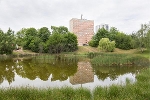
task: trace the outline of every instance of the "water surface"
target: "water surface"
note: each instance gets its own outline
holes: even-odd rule
[[[130,82],[135,82],[136,80],[136,74],[142,69],[146,67],[128,66],[130,67],[118,67],[112,66],[114,67],[110,67],[104,66],[106,67],[100,67],[91,65],[90,60],[80,60],[68,61],[64,61],[49,59],[45,59],[25,58],[14,58],[16,59],[12,59],[0,60],[0,87],[14,87],[27,86],[31,86],[40,88],[55,87],[61,87],[65,86],[76,87],[86,87],[90,89],[92,89],[97,86],[108,86],[114,84],[120,84],[125,85],[126,78],[127,78],[132,81]]]

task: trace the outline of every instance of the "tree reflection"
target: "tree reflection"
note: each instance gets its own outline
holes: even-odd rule
[[[15,74],[14,71],[14,67],[15,63],[11,60],[13,59],[9,59],[5,60],[0,60],[0,83],[1,83],[5,80],[7,80],[9,84],[14,81]]]
[[[31,80],[35,80],[37,78],[42,79],[40,80],[46,81],[50,79],[51,81],[55,81],[57,80],[62,81],[66,80],[71,76],[77,76],[77,78],[79,78],[78,75],[79,72],[83,74],[86,72],[89,73],[93,71],[90,71],[93,68],[95,76],[96,74],[99,80],[105,80],[108,76],[111,80],[115,80],[118,76],[128,73],[136,74],[134,73],[136,73],[141,69],[146,67],[130,66],[112,66],[110,67],[106,66],[100,67],[102,66],[93,66],[92,64],[92,68],[90,62],[78,62],[74,60],[75,61],[64,61],[52,59],[37,59],[33,58],[23,59],[18,58],[16,59],[12,59],[0,60],[0,84],[2,83],[6,80],[10,85],[14,80],[15,82],[15,76],[16,74],[22,77],[23,78],[27,78]],[[85,74],[85,77],[89,77],[88,75],[90,74]],[[90,70],[86,70],[89,68],[91,68]],[[79,69],[83,69],[83,72],[82,70],[80,71]],[[86,68],[81,68],[84,67]],[[78,70],[78,73],[77,71]],[[92,77],[93,79],[93,76]]]
[[[130,73],[135,74],[141,69],[145,68],[145,67],[131,66],[94,66],[93,64],[92,68],[93,66],[94,71],[98,78],[98,79],[103,80],[104,80],[109,77],[111,80],[115,80],[118,76],[123,75],[127,73]]]
[[[40,78],[41,80],[46,81],[49,79],[50,75],[52,75],[51,79],[49,80],[54,81],[58,80],[62,81],[67,80],[69,76],[74,75],[76,73],[77,69],[77,62],[72,62],[58,61],[50,59],[35,59],[32,58],[28,59],[16,59],[14,60],[12,59],[0,61],[0,83],[1,83],[5,80],[6,80],[10,83],[9,84],[13,82],[15,77],[15,73],[23,78],[27,78],[31,80],[35,80],[36,78]]]

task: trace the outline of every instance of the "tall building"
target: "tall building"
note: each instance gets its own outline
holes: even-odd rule
[[[97,25],[96,28],[96,34],[98,30],[102,28],[103,28],[108,31],[109,29],[109,28],[108,24],[100,24],[102,25]]]
[[[79,19],[74,18],[70,20],[70,32],[74,33],[77,37],[78,43],[79,46],[88,45],[89,40],[90,41],[94,34],[94,20],[92,20],[82,19],[82,16],[81,19]]]

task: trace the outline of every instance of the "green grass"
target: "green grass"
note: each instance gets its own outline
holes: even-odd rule
[[[22,87],[20,88],[12,88],[4,89],[0,89],[0,100],[91,100],[91,94],[89,90],[84,88],[80,88],[74,89],[70,87],[56,88],[40,89],[29,87]]]
[[[142,52],[139,51],[135,53],[149,59],[150,61],[150,50],[146,50]]]
[[[82,88],[73,88],[69,87],[55,88],[50,88],[44,89],[29,87],[4,88],[0,88],[0,100],[150,100],[150,68],[143,70],[136,76],[137,81],[135,83],[131,83],[130,80],[126,79],[126,84],[122,85],[113,85],[109,87],[94,87],[96,88],[92,91],[88,90],[90,89]]]
[[[51,54],[53,55],[47,54],[40,54],[40,55],[33,57],[36,59],[47,60],[51,59],[49,60],[53,61],[51,60],[55,61],[53,60],[63,61],[67,61],[71,62],[69,61],[73,62],[72,61],[76,62],[80,60],[85,60],[87,57],[87,55],[76,54],[70,53],[62,53],[60,54]]]
[[[98,53],[94,54],[90,53],[89,55],[92,55],[89,57],[93,56],[93,60],[92,58],[91,62],[93,65],[102,66],[123,66],[121,65],[130,66],[132,65],[137,66],[149,66],[150,62],[149,59],[146,58],[140,55],[132,54],[133,55],[129,54],[131,55],[127,54],[122,54],[106,53]]]
[[[127,79],[126,84],[125,86],[121,85],[113,85],[109,87],[96,87],[94,91],[93,90],[94,100],[150,100],[150,67],[148,70],[144,70],[141,74],[137,75],[137,82],[136,82],[133,84],[131,84]]]

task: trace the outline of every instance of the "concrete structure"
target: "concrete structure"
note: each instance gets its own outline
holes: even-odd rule
[[[70,20],[70,32],[74,33],[77,37],[78,43],[79,46],[88,45],[89,40],[90,41],[94,34],[94,20],[92,20],[82,19],[82,16],[81,19],[79,19],[74,18]]]
[[[109,25],[107,24],[100,24],[102,25],[97,25],[96,28],[96,34],[98,30],[102,28],[103,28],[108,31],[109,29]]]

